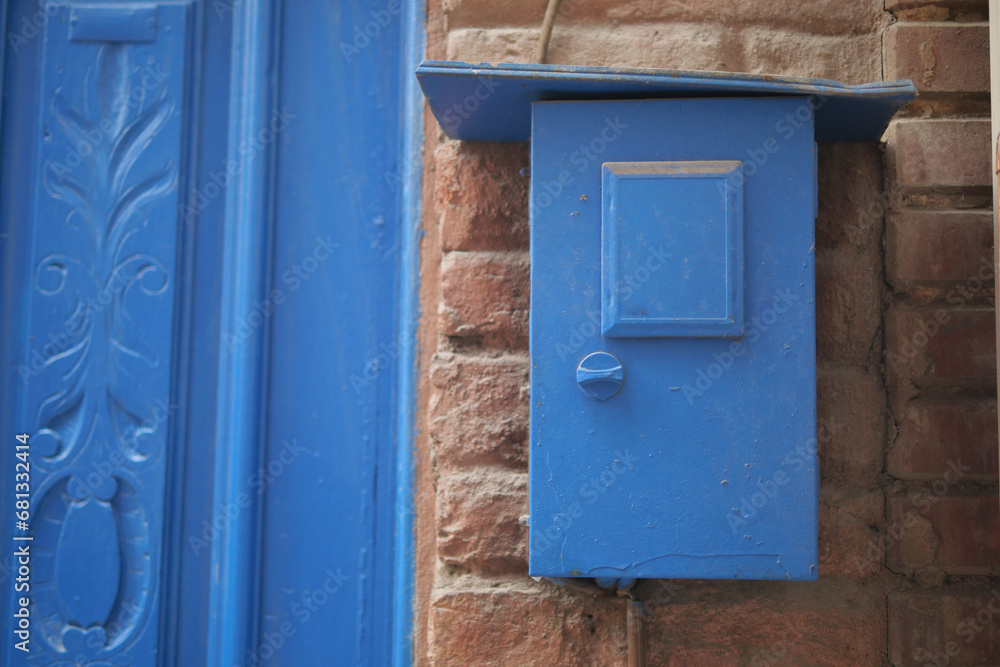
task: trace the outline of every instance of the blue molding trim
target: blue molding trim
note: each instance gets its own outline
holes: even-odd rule
[[[170,427],[164,501],[164,544],[160,577],[162,592],[158,601],[161,608],[158,642],[158,666],[176,664],[177,638],[182,629],[182,614],[179,599],[183,543],[184,463],[191,453],[188,447],[189,406],[191,379],[191,361],[193,340],[190,334],[194,317],[195,291],[194,285],[196,232],[191,225],[182,224],[178,241],[177,266],[178,297],[175,309],[178,314],[172,333],[178,349],[177,358],[171,374],[171,403],[176,411]],[[204,7],[196,2],[190,2],[191,24],[189,33],[188,60],[191,64],[184,76],[188,102],[182,112],[186,140],[183,146],[179,172],[181,176],[181,201],[187,201],[191,191],[196,188],[197,152],[201,139],[202,95],[200,83],[204,64]]]
[[[156,39],[158,23],[158,7],[154,5],[141,6],[131,5],[109,6],[70,6],[69,37],[70,41],[88,42],[107,42],[114,41],[137,42],[152,42]]]
[[[396,466],[393,612],[392,627],[392,663],[394,667],[409,667],[413,662],[412,624],[413,617],[415,550],[413,495],[416,397],[416,378],[418,373],[416,336],[419,320],[419,274],[420,264],[422,155],[423,151],[423,98],[415,78],[409,74],[422,58],[425,47],[425,13],[423,0],[406,0],[402,70],[403,96],[401,112],[403,131],[401,154],[403,169],[403,185],[399,204],[401,229],[400,286],[398,298],[400,355],[397,371],[398,389],[396,411]]]
[[[224,339],[220,342],[213,508],[231,506],[257,467],[262,444],[265,376],[268,335],[265,328],[261,335],[248,337],[231,346]],[[268,270],[272,221],[273,150],[266,147],[235,177],[226,192],[221,332],[237,330],[238,323],[268,291]],[[260,513],[255,512],[242,521],[236,521],[213,542],[211,558],[212,586],[209,606],[208,664],[239,665],[257,632]],[[267,122],[275,100],[279,0],[244,0],[235,4],[230,104],[229,160],[241,161],[240,145],[245,146]]]
[[[878,82],[860,85],[849,85],[829,80],[739,73],[652,69],[520,64],[473,64],[449,61],[424,61],[417,69],[417,76],[431,109],[448,136],[459,140],[527,141],[531,131],[531,103],[535,101],[808,95],[808,117],[815,113],[816,141],[856,141],[879,140],[893,114],[917,96],[911,81]]]
[[[8,0],[0,0],[0,34],[7,35],[7,26],[9,22],[8,18],[10,6]],[[0,91],[6,82],[7,48],[0,48]],[[0,95],[0,136],[2,136],[2,125],[3,113],[5,106],[5,96]]]
[[[667,162],[605,162],[602,169],[602,332],[608,338],[676,337],[740,337],[744,331],[744,269],[743,162],[727,160]],[[658,290],[637,290],[632,287],[635,278],[648,278],[664,268]],[[674,199],[679,191],[691,194],[683,207]],[[634,188],[630,194],[622,193],[622,186],[629,182],[646,187]],[[707,181],[715,181],[706,200],[703,193]],[[724,307],[714,314],[710,304]],[[704,196],[700,198],[693,188],[698,188]],[[700,205],[691,208],[693,202],[700,200]],[[645,315],[662,312],[661,317]],[[628,310],[644,313],[629,315]]]

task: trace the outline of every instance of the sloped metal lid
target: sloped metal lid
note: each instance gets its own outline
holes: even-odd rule
[[[423,61],[417,69],[416,75],[434,114],[450,138],[463,140],[521,141],[530,139],[532,102],[566,100],[651,99],[690,97],[787,96],[809,96],[815,113],[816,141],[878,141],[897,109],[916,98],[916,91],[910,80],[851,85],[828,80],[738,73],[651,69],[525,64],[472,64],[452,61]]]

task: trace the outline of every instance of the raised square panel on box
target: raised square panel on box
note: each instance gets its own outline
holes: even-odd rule
[[[602,322],[604,335],[610,337],[670,337],[737,336],[743,334],[743,164],[738,161],[684,162],[611,162],[603,164],[602,265]]]
[[[602,577],[811,579],[817,576],[817,496],[815,381],[814,237],[816,158],[811,117],[784,133],[782,120],[809,106],[807,98],[773,98],[535,102],[532,129],[530,567],[532,575]]]

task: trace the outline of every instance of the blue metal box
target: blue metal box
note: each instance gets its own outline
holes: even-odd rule
[[[465,140],[517,141],[532,138],[531,218],[532,222],[530,520],[529,573],[549,577],[817,579],[816,379],[813,226],[816,210],[816,139],[820,141],[877,141],[896,110],[916,96],[911,81],[849,85],[827,80],[733,73],[547,65],[490,64],[426,61],[416,71],[430,107],[449,137]]]
[[[549,576],[697,578],[816,579],[818,470],[816,458],[814,248],[816,161],[811,97],[534,102],[532,124],[530,574]]]

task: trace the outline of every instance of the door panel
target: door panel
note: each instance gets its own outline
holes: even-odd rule
[[[408,652],[392,645],[395,589],[397,375],[406,340],[400,338],[401,185],[401,132],[403,15],[373,2],[174,0],[159,2],[3,2],[3,18],[13,28],[5,49],[0,210],[0,357],[8,377],[0,392],[0,512],[14,514],[14,433],[31,434],[30,529],[3,522],[4,543],[31,536],[30,656],[17,649],[9,632],[0,647],[4,664],[200,665],[226,654],[238,664],[382,664]],[[233,233],[236,203],[250,213],[262,260],[251,268],[239,262],[245,237]],[[18,608],[11,546],[0,555],[5,614]],[[246,109],[266,98],[239,77],[260,59],[267,104],[247,128]],[[261,17],[273,51],[268,56],[262,40],[239,41],[241,27]],[[260,296],[245,303],[231,300],[232,291],[252,284]],[[355,34],[371,24],[376,35],[359,49]],[[251,348],[257,375],[239,376]],[[255,404],[251,413],[224,408]]]
[[[25,225],[19,257],[23,321],[17,331],[8,331],[20,353],[11,400],[18,432],[30,433],[30,527],[14,526],[13,535],[33,537],[24,543],[31,555],[30,592],[34,663],[112,661],[126,654],[139,662],[155,660],[161,615],[159,582],[168,509],[165,500],[176,371],[181,354],[175,329],[184,285],[178,283],[181,222],[177,215],[186,148],[185,111],[189,105],[193,18],[190,3],[144,4],[126,12],[115,6],[52,6],[37,36],[38,77],[32,86],[20,88],[13,105],[36,110],[38,122],[14,143],[33,156],[29,188],[4,195],[27,201],[26,216],[8,223]],[[20,662],[23,652],[8,653],[7,664]],[[14,68],[27,50],[8,60]],[[5,504],[13,490],[5,478]]]
[[[374,46],[345,57],[340,44],[353,44],[353,29],[373,20],[370,11],[385,10],[374,3],[328,3],[318,11],[307,3],[286,2],[283,7],[281,81],[277,106],[288,121],[277,140],[274,249],[271,292],[275,305],[270,333],[269,420],[263,460],[271,470],[261,544],[263,581],[260,622],[263,654],[270,643],[285,642],[268,664],[277,665],[322,664],[331,660],[330,646],[337,646],[336,659],[346,664],[388,664],[391,645],[379,625],[390,617],[390,594],[382,589],[391,579],[391,552],[378,546],[392,539],[392,514],[380,513],[379,493],[393,488],[391,419],[384,409],[392,401],[393,369],[400,346],[396,340],[399,215],[386,173],[395,173],[393,158],[399,144],[399,71],[386,65],[385,49]],[[386,12],[391,21],[380,29],[376,44],[399,44],[401,19]]]

